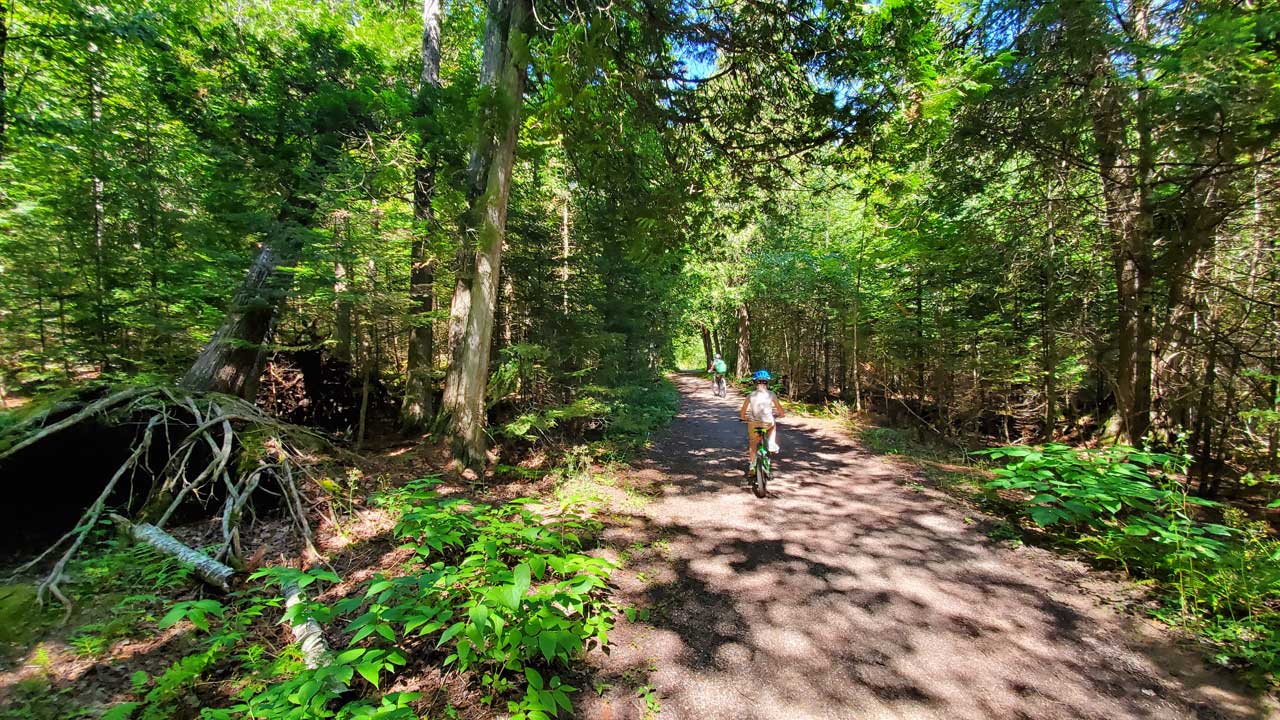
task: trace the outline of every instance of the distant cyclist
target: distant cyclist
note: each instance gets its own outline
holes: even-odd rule
[[[762,369],[754,373],[755,390],[746,397],[740,409],[740,418],[747,423],[749,443],[746,475],[750,476],[753,471],[758,439],[755,429],[761,427],[766,428],[768,449],[771,454],[779,451],[776,433],[776,419],[785,416],[785,411],[775,394],[770,391],[768,385],[772,378],[768,371]]]
[[[727,365],[719,353],[716,353],[713,361],[707,372],[713,375],[713,390],[716,395],[723,397],[727,394],[725,376],[727,372]]]

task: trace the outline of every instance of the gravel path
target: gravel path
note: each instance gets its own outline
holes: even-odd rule
[[[614,633],[610,655],[593,654],[594,675],[583,693],[577,717],[605,720],[636,718],[711,720],[1055,718],[1264,718],[1261,703],[1175,645],[1147,621],[1119,613],[1103,601],[1119,590],[1081,565],[1034,548],[1012,548],[989,539],[981,529],[988,520],[959,502],[914,483],[902,468],[869,453],[832,422],[787,417],[779,434],[783,449],[769,499],[754,498],[741,476],[746,430],[735,418],[739,400],[714,398],[706,381],[681,375],[682,408],[670,431],[626,482],[654,497],[615,517],[607,536],[613,547],[629,547],[627,569],[619,573],[620,591],[629,602],[651,609],[647,623],[622,623]]]

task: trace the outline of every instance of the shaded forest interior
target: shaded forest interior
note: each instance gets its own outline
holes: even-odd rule
[[[315,570],[317,530],[385,490],[356,469],[389,448],[478,497],[499,486],[578,475],[631,458],[676,412],[668,371],[709,369],[719,354],[739,382],[767,367],[782,398],[915,430],[919,438],[964,450],[1047,443],[1052,465],[1020,468],[1074,482],[1065,467],[1144,478],[1129,500],[1106,497],[1087,515],[1031,484],[1000,488],[1027,492],[1028,526],[1070,526],[1074,538],[1122,535],[1130,518],[1164,517],[1163,531],[1230,536],[1207,551],[1270,567],[1280,514],[1280,16],[1270,2],[1193,0],[745,3],[378,0],[157,3],[2,0],[0,21],[0,469],[15,487],[0,508],[0,560],[34,563],[38,599],[58,602],[84,548],[104,548],[113,511],[161,529],[193,523],[217,562],[253,566],[245,537],[261,518],[290,530],[290,571]],[[1227,663],[1276,670],[1280,574],[1251,573],[1260,585],[1194,617],[1247,616],[1249,629],[1213,637]],[[1166,584],[1188,570],[1155,539],[1103,561]],[[512,712],[532,718],[558,702],[539,674]],[[512,696],[526,681],[494,671],[485,698]],[[413,485],[394,507],[435,503],[434,491]],[[529,571],[504,567],[501,583],[530,591]],[[587,609],[606,601],[593,579],[580,598]],[[297,597],[297,576],[276,574],[282,596]],[[397,665],[386,647],[372,677]],[[568,576],[608,576],[589,562]]]

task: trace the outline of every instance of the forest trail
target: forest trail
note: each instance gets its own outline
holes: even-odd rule
[[[684,375],[675,378],[682,395],[680,415],[630,479],[655,497],[616,521],[609,538],[612,546],[632,546],[626,570],[617,573],[625,600],[650,609],[649,623],[619,625],[610,655],[593,654],[595,692],[585,687],[578,716],[595,719],[796,720],[811,718],[1028,718],[1238,718],[1267,716],[1260,702],[1140,618],[1122,614],[1100,601],[1119,589],[1079,564],[1035,548],[1012,548],[986,537],[983,516],[943,494],[914,484],[908,471],[864,450],[835,422],[788,416],[780,429],[781,454],[770,499],[755,499],[742,477],[745,431],[736,418],[738,398],[715,399],[706,380]],[[657,701],[645,705],[643,687],[655,689]]]

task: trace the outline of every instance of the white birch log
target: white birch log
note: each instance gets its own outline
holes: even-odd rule
[[[118,515],[111,515],[112,519],[124,528],[133,540],[145,543],[160,552],[176,559],[193,569],[196,575],[209,584],[224,591],[230,591],[236,574],[234,569],[203,554],[183,544],[164,531],[150,524],[144,523],[132,523]]]
[[[312,617],[302,616],[294,618],[291,622],[292,635],[300,650],[307,669],[314,669],[332,664],[332,656],[319,624]],[[302,590],[293,583],[284,585],[286,610],[306,601]]]

